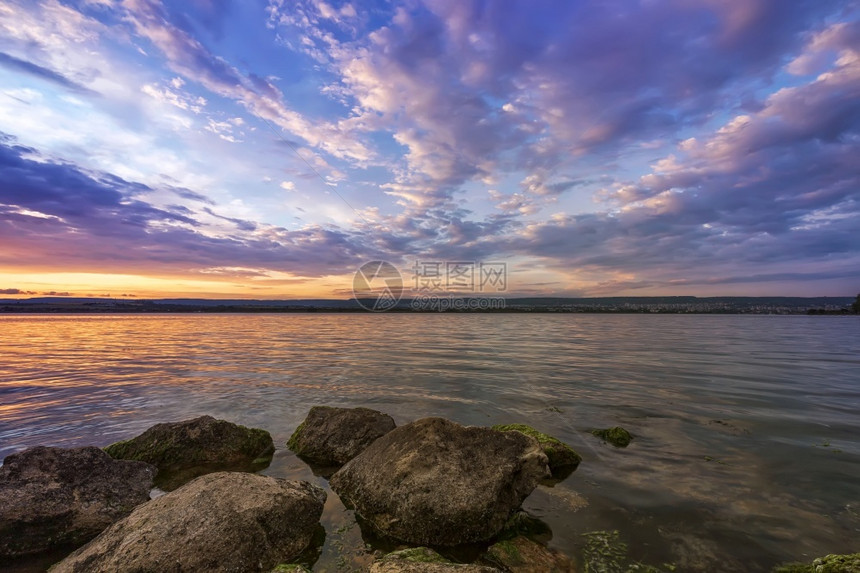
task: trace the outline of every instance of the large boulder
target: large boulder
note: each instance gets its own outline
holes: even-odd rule
[[[136,506],[148,500],[157,468],[143,462],[115,460],[96,447],[68,449],[48,447],[35,447],[6,457],[0,469],[0,556],[12,557],[36,553],[55,547],[78,546],[90,540],[111,524],[129,514]]]
[[[180,571],[268,571],[280,563],[288,563],[308,546],[318,525],[326,497],[324,490],[310,483],[235,472],[219,472],[200,477],[180,488],[139,507],[127,517],[107,529],[93,541],[73,553],[51,569],[52,573],[91,573],[123,571],[149,572]]]
[[[154,465],[159,469],[155,483],[161,488],[169,491],[200,475],[220,471],[258,471],[269,465],[275,447],[270,434],[265,430],[249,428],[208,416],[180,422],[157,424],[135,438],[115,443],[103,449],[115,459],[140,460]]]
[[[372,564],[369,573],[503,573],[498,569],[486,565],[474,564],[459,564],[453,563],[431,549],[424,547],[417,547],[400,550],[386,555]]]
[[[354,508],[359,516],[381,534],[416,545],[450,546],[490,539],[500,531],[511,514],[533,490],[540,480],[548,476],[547,459],[536,440],[519,432],[502,432],[480,427],[466,427],[441,418],[426,418],[395,429],[377,440],[332,476],[330,485],[346,504]]]
[[[355,457],[377,439],[395,428],[395,422],[390,416],[375,410],[364,408],[339,408],[323,406],[314,406],[309,412],[305,420],[294,432],[286,445],[300,457],[320,466],[340,466]]]

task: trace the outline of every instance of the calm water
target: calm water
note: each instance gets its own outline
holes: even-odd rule
[[[325,483],[283,446],[312,405],[363,406],[386,411],[400,424],[426,416],[443,416],[464,424],[528,423],[571,444],[585,459],[577,472],[553,488],[542,486],[527,499],[524,507],[552,528],[551,545],[579,558],[585,531],[619,529],[632,558],[655,564],[674,562],[681,571],[766,571],[778,561],[810,559],[823,554],[860,551],[860,322],[854,317],[620,315],[309,315],[0,316],[0,458],[32,445],[103,446],[138,434],[153,424],[207,414],[271,431],[279,450],[266,474]],[[328,537],[315,571],[341,571],[369,562],[360,530],[334,494],[330,493],[324,517]],[[622,424],[637,437],[628,449],[615,449],[590,436],[588,429]]]

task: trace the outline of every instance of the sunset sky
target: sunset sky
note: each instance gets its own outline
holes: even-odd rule
[[[350,297],[353,273],[364,261],[385,260],[400,268],[408,285],[413,262],[505,262],[509,294],[569,296],[648,295],[727,295],[854,296],[860,289],[860,6],[853,0],[378,1],[196,0],[3,0],[0,4],[0,298],[38,295],[253,298]]]

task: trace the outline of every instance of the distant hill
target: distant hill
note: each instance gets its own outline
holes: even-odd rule
[[[491,312],[637,312],[798,314],[819,310],[838,313],[850,307],[855,297],[722,297],[660,296],[656,297],[602,297],[580,298],[556,297],[513,297],[505,299],[505,307]],[[237,299],[208,299],[186,298],[160,299],[58,297],[38,297],[26,299],[0,299],[0,312],[10,313],[19,312],[90,312],[94,313],[115,312],[142,313],[175,312],[307,312],[320,311],[343,312],[359,312],[365,310],[357,300],[317,299],[271,300]],[[391,311],[412,311],[412,299],[402,299]],[[372,301],[362,301],[367,306],[372,306]]]

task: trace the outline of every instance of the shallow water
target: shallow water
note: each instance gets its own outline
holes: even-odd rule
[[[523,506],[553,529],[550,545],[580,559],[586,531],[618,529],[632,559],[654,564],[674,563],[680,571],[766,571],[779,562],[860,550],[860,340],[860,321],[855,317],[666,315],[537,315],[289,314],[285,315],[170,315],[0,316],[0,458],[32,445],[101,446],[136,435],[153,424],[206,414],[270,431],[279,449],[266,474],[313,481],[329,488],[283,445],[312,405],[363,406],[386,411],[400,424],[426,416],[442,416],[467,425],[526,422],[571,444],[585,459],[577,471],[555,487],[540,486]],[[323,520],[328,537],[314,571],[346,571],[371,560],[353,516],[330,491]],[[591,428],[621,425],[637,436],[627,449],[615,449],[589,434]]]

